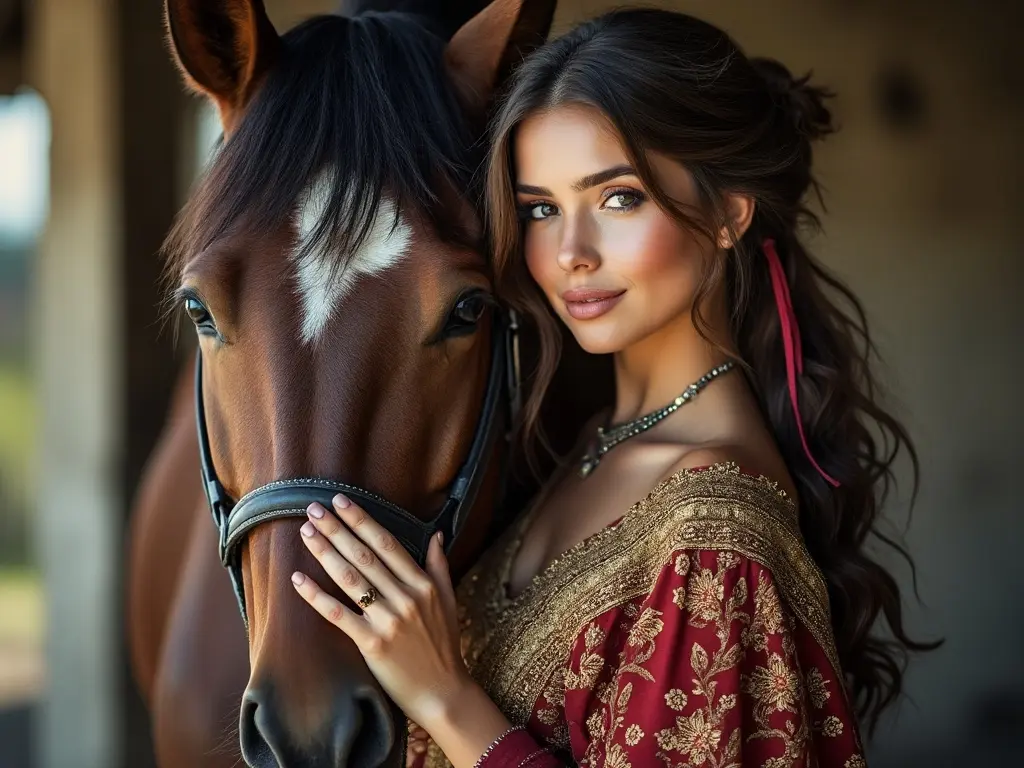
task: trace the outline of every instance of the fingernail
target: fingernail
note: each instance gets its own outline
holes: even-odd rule
[[[297,586],[301,585],[304,582],[305,578],[303,574],[299,572],[292,573],[291,579],[292,583]]]
[[[306,537],[310,537],[314,535],[316,529],[312,523],[307,521],[300,527],[300,533]]]
[[[334,497],[333,502],[336,507],[340,509],[344,509],[351,506],[351,502],[344,494],[338,494]]]
[[[439,545],[443,546],[444,541],[444,537],[443,532],[439,530],[436,534],[436,537]]]
[[[307,508],[307,512],[310,517],[317,519],[322,519],[325,514],[325,510],[322,506],[317,503],[313,503]]]

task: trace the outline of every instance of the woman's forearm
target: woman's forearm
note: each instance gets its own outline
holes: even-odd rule
[[[476,683],[468,682],[460,696],[450,698],[450,703],[437,713],[436,717],[430,718],[431,722],[419,723],[430,735],[432,739],[456,768],[473,768],[490,745],[511,729],[512,725],[498,707]]]

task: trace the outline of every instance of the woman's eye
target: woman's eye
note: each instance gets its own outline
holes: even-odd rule
[[[212,330],[214,325],[212,316],[201,302],[194,298],[190,297],[185,299],[185,310],[192,322],[200,329],[205,327]]]
[[[558,207],[550,203],[534,203],[523,205],[520,209],[522,218],[532,220],[542,220],[558,214]]]
[[[642,197],[638,193],[622,191],[624,192],[617,192],[612,194],[606,199],[604,207],[617,210],[628,210],[634,208],[642,201]]]

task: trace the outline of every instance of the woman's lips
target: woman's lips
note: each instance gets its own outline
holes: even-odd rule
[[[561,295],[568,314],[575,319],[582,320],[594,319],[610,311],[621,299],[625,292],[624,290],[617,291],[589,288],[580,288],[567,291]]]

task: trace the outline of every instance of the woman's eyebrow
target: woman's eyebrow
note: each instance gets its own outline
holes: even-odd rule
[[[581,192],[598,185],[619,177],[629,175],[636,175],[634,170],[629,164],[622,164],[585,176],[574,183],[571,188],[575,192]]]
[[[583,177],[572,184],[571,189],[575,192],[582,192],[593,187],[619,177],[630,175],[636,175],[635,170],[629,165],[618,165]],[[545,196],[553,196],[548,188],[517,183],[516,188],[517,193]]]

